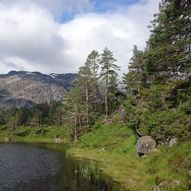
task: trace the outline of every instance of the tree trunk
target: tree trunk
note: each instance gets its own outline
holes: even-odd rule
[[[78,122],[77,119],[78,121],[77,116],[77,107],[75,103],[75,122],[74,126],[75,124],[74,131],[74,142],[77,142],[78,141],[77,134],[77,126]]]
[[[88,128],[89,128],[89,96],[88,85],[87,83],[86,90],[86,109],[87,115],[86,120]]]
[[[105,97],[105,114],[107,118],[109,114],[108,107],[108,89],[109,77],[108,70],[107,72],[106,76],[107,74],[106,79],[106,84]]]

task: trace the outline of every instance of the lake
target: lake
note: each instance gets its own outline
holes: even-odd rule
[[[102,183],[104,182],[88,181],[86,180],[79,175],[78,170],[79,162],[68,158],[63,152],[53,150],[49,150],[44,148],[40,145],[37,146],[25,144],[0,144],[0,191],[108,191],[113,190],[107,186],[109,185]]]

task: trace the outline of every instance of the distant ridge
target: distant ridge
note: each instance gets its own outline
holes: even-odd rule
[[[48,104],[52,101],[58,101],[63,99],[66,90],[73,86],[74,79],[78,76],[74,73],[70,73],[60,74],[53,73],[49,75],[38,72],[18,71],[11,71],[7,74],[0,74],[0,107],[5,109],[13,107],[30,107],[33,105],[47,102]]]

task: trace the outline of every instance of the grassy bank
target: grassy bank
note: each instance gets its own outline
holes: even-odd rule
[[[165,191],[187,191],[191,189],[191,184],[190,180],[191,176],[191,155],[190,150],[191,146],[191,142],[186,142],[170,148],[163,146],[159,147],[157,150],[146,157],[138,157],[135,150],[136,139],[131,130],[124,126],[116,122],[111,125],[104,125],[101,123],[96,124],[93,131],[81,137],[78,143],[71,148],[68,152],[75,157],[97,161],[102,172],[106,175],[110,177],[115,181],[120,183],[126,190],[133,191],[145,190],[146,191],[152,190],[155,186],[159,185]]]
[[[63,143],[69,143],[70,139],[70,133],[69,129],[62,126],[53,126],[41,128],[32,128],[24,126],[20,127],[17,128],[14,133],[9,130],[10,129],[5,126],[1,126],[0,129],[0,142],[5,142],[6,137],[7,138],[12,139],[16,142],[20,142],[37,143],[52,143],[54,142],[54,138],[59,136],[62,140]]]
[[[164,146],[157,147],[157,150],[146,157],[138,157],[136,151],[135,145],[137,140],[132,131],[124,125],[119,123],[117,119],[114,119],[112,123],[107,125],[104,124],[103,120],[98,121],[90,133],[83,134],[77,144],[72,145],[68,150],[68,154],[77,158],[93,161],[95,161],[102,173],[116,182],[121,184],[126,190],[133,191],[137,191],[141,190],[150,191],[157,185],[161,185],[163,191],[186,191],[191,190],[191,154],[190,150],[191,146],[191,141],[185,142],[171,148]],[[28,127],[18,127],[14,135],[16,142],[37,143],[53,143],[53,138],[59,135],[63,141],[68,143],[70,140],[70,133],[68,129],[63,127],[47,127],[43,130],[43,134],[38,134],[40,129],[32,129]],[[11,135],[9,131],[6,127],[0,127],[0,141],[4,142],[4,138]],[[83,167],[83,173],[86,174],[86,168]],[[98,174],[97,166],[94,174]],[[93,162],[90,166],[96,167]],[[59,145],[59,146],[62,151],[62,145]],[[87,171],[91,171],[89,167]],[[95,168],[91,168],[93,172]]]

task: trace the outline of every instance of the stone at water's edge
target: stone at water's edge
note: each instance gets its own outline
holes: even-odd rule
[[[62,143],[62,139],[60,138],[54,138],[54,143],[58,144]]]
[[[139,138],[136,145],[137,149],[137,153],[140,155],[145,155],[149,154],[152,150],[156,148],[156,141],[150,136],[144,136],[140,138]]]
[[[10,142],[15,142],[16,140],[16,138],[14,137],[5,137],[4,140],[4,142],[7,142],[5,143]]]
[[[10,138],[6,137],[4,138],[4,142],[9,142],[10,140]]]

